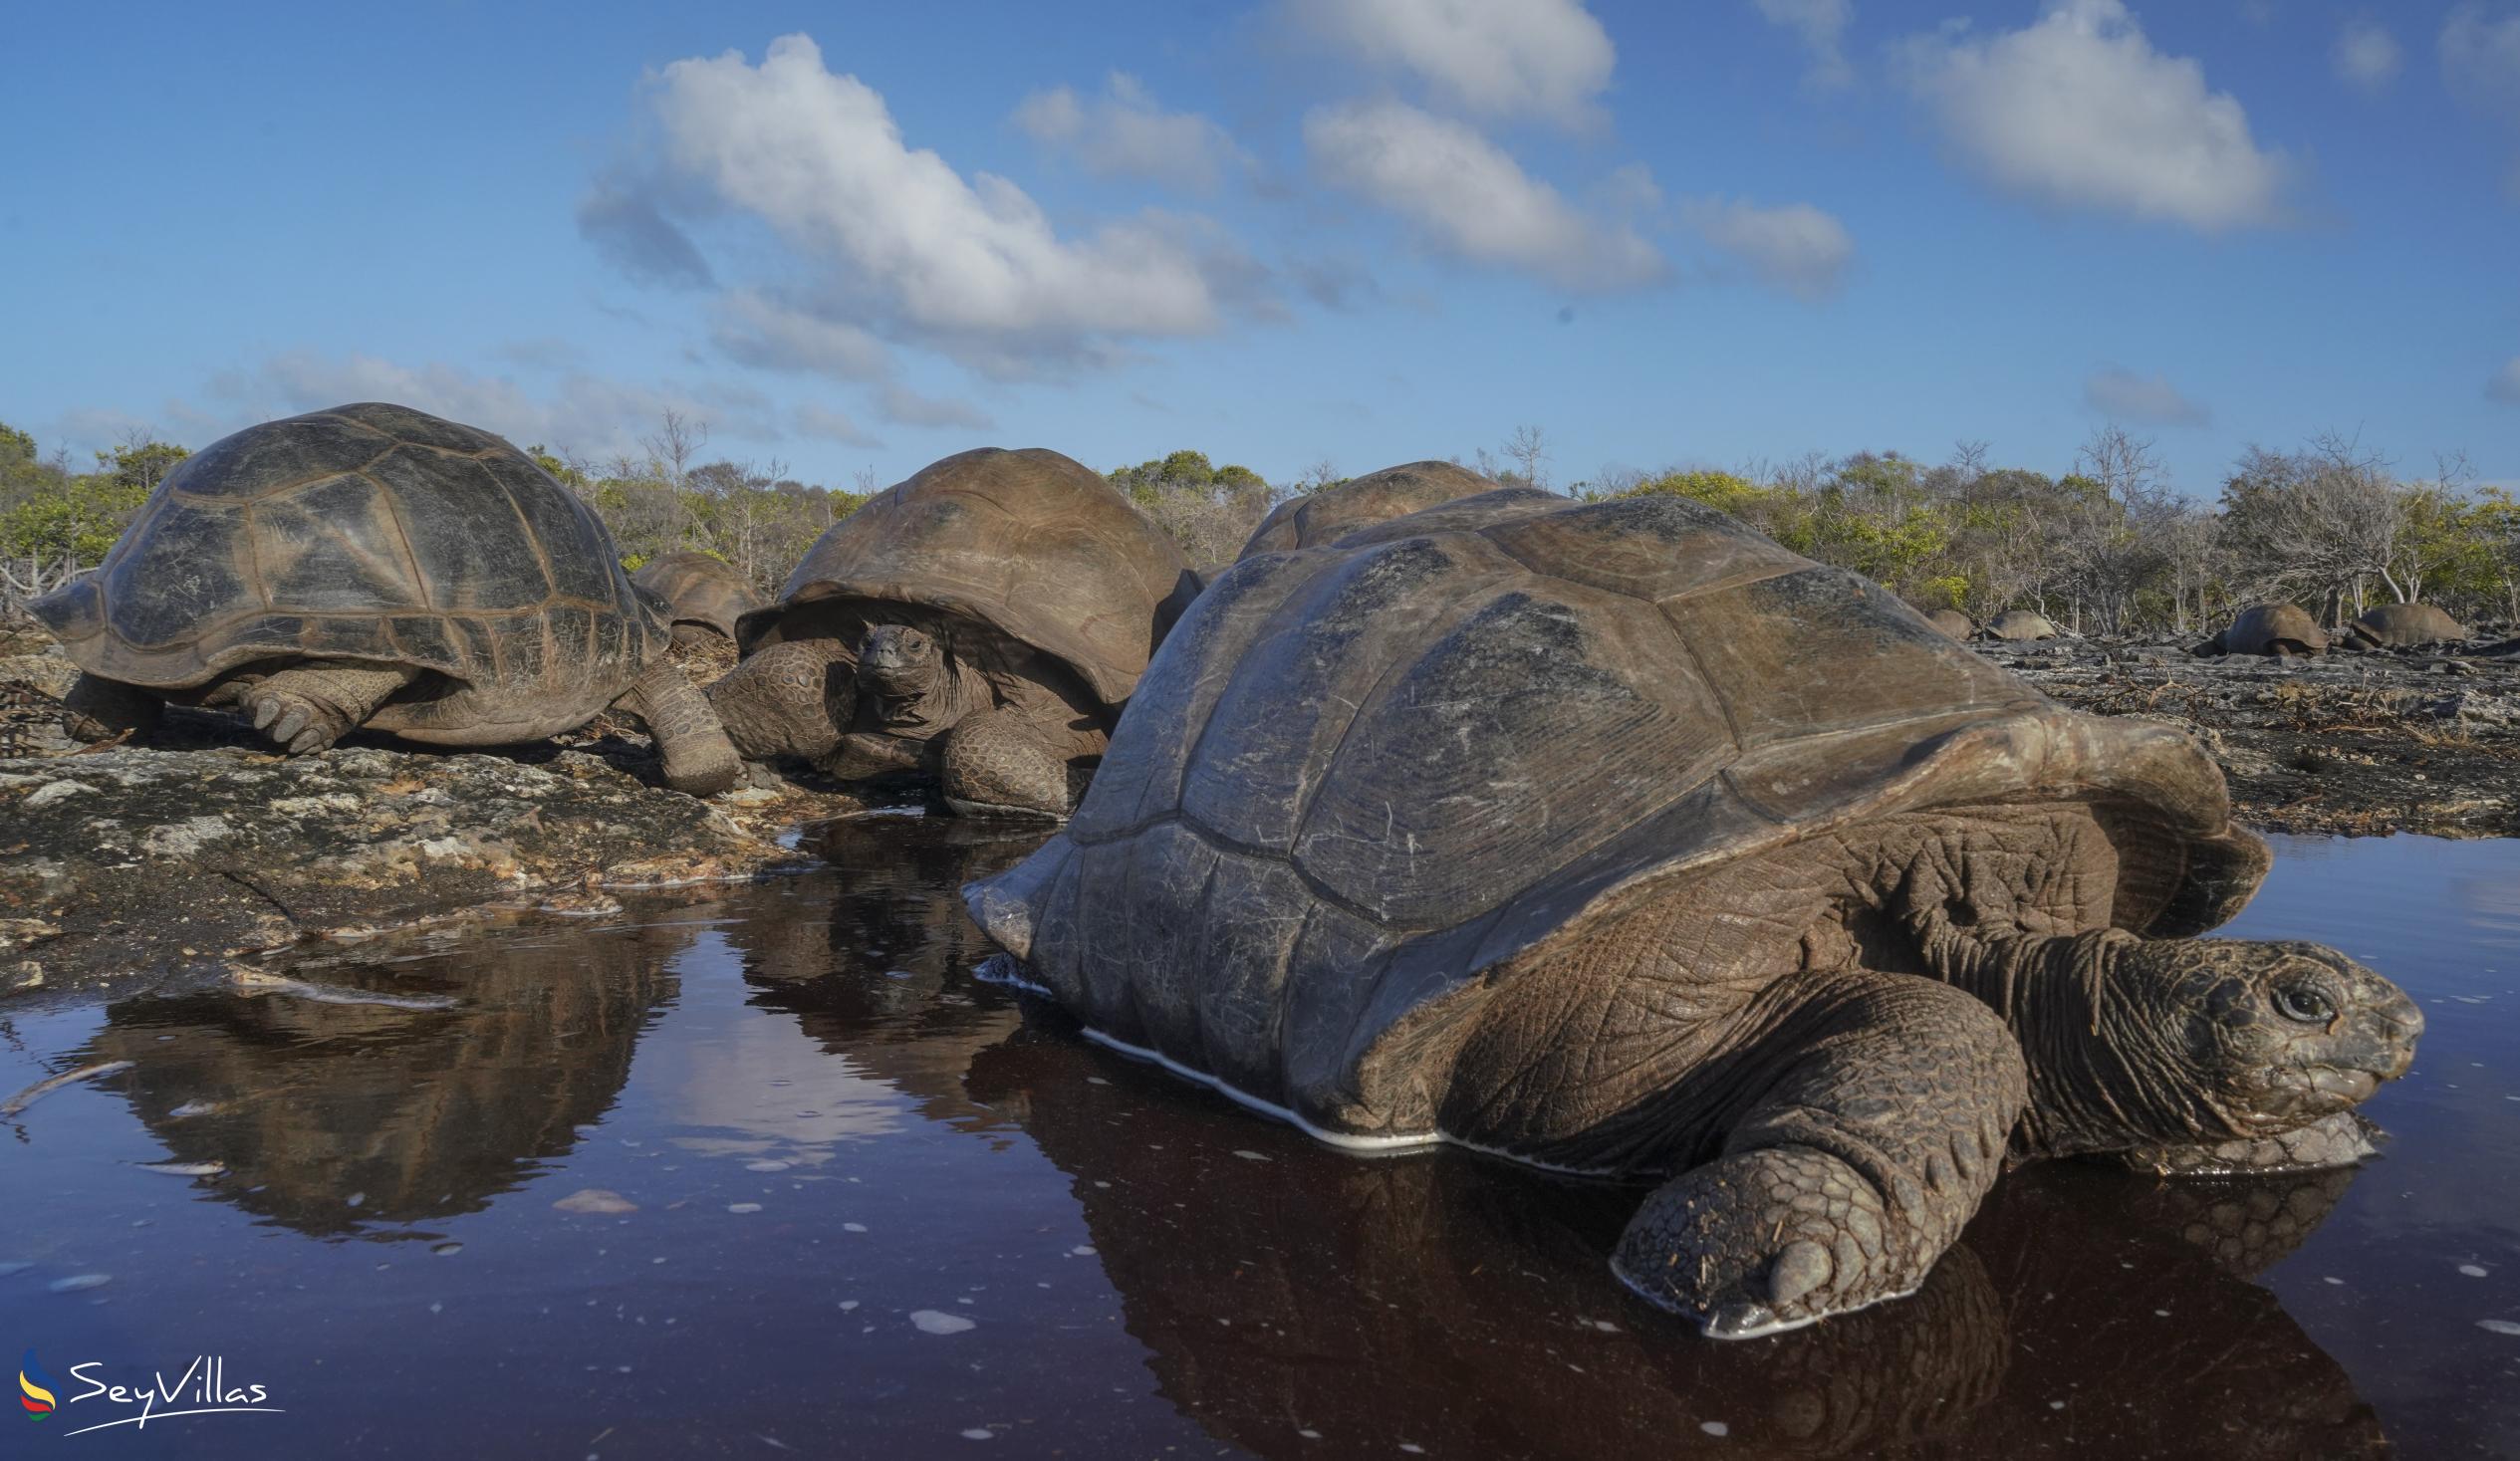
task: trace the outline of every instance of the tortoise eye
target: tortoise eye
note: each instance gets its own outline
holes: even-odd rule
[[[2272,1001],[2279,1013],[2288,1019],[2305,1024],[2327,1024],[2335,1014],[2334,1004],[2323,992],[2307,986],[2285,985],[2276,987],[2272,993]]]

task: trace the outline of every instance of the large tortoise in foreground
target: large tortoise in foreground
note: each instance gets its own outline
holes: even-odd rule
[[[665,657],[670,632],[658,606],[635,591],[603,524],[571,493],[500,437],[398,405],[366,402],[264,423],[233,434],[189,457],[159,485],[100,568],[31,606],[86,673],[67,701],[87,731],[141,728],[165,702],[241,709],[274,743],[295,754],[318,752],[359,726],[426,743],[471,746],[523,742],[571,730],[618,703],[650,726],[674,788],[705,795],[730,787],[741,765],[703,697]]]
[[[1632,1287],[1729,1337],[1765,1333],[1913,1291],[2012,1154],[2122,1153],[2163,1170],[2333,1163],[2363,1151],[2353,1105],[2407,1067],[2421,1015],[2388,980],[2318,945],[2195,940],[2243,905],[2269,865],[2265,844],[2230,822],[2221,774],[2192,739],[2166,725],[2073,713],[1939,632],[1869,580],[1808,562],[1702,505],[1665,497],[1584,504],[1513,489],[1410,515],[1320,549],[1246,559],[1205,593],[1158,653],[1070,827],[1014,870],[965,889],[974,916],[1021,964],[1006,973],[1054,996],[1095,1032],[1357,1148],[1451,1140],[1566,1169],[1668,1176],[1630,1225],[1614,1261]]]
[[[743,615],[737,629],[746,659],[708,691],[738,748],[753,760],[804,759],[845,780],[933,775],[956,810],[1065,817],[1077,782],[1091,769],[1154,649],[1200,585],[1174,543],[1096,473],[1055,451],[988,449],[948,456],[880,494],[825,532],[791,576],[778,605]]]
[[[1448,461],[1426,460],[1386,468],[1317,491],[1288,499],[1274,507],[1244,545],[1236,561],[1259,554],[1326,545],[1351,532],[1446,502],[1499,490],[1497,482]]]

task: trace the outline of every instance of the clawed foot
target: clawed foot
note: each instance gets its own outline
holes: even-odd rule
[[[289,755],[307,755],[327,749],[359,723],[339,708],[309,695],[265,685],[246,692],[245,705],[256,728]]]
[[[1845,1161],[1815,1150],[1767,1149],[1731,1156],[1688,1171],[1651,1194],[1624,1234],[1613,1260],[1614,1271],[1635,1291],[1656,1304],[1695,1318],[1710,1339],[1748,1339],[1779,1333],[1914,1291],[1936,1256],[1899,1239],[1875,1187]]]

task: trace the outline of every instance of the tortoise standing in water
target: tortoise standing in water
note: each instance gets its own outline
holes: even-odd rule
[[[2292,603],[2254,605],[2237,615],[2232,623],[2212,638],[2190,651],[2197,656],[2225,655],[2314,656],[2327,652],[2328,638],[2308,612]]]
[[[713,635],[732,642],[740,615],[764,607],[766,599],[741,572],[713,554],[688,551],[664,555],[643,565],[631,579],[634,586],[657,596],[669,606],[672,634],[675,643],[689,644]]]
[[[1628,1227],[1613,1263],[1630,1286],[1728,1338],[1768,1333],[1914,1291],[2012,1155],[2121,1154],[2163,1169],[2325,1164],[2362,1154],[2356,1104],[2408,1066],[2421,1015],[2388,980],[2319,945],[2195,940],[2241,907],[2269,866],[2265,844],[2230,823],[2222,776],[2193,739],[2165,725],[2072,713],[1934,629],[1869,580],[1803,560],[1712,509],[1670,497],[1583,504],[1521,491],[1434,508],[1309,551],[1246,559],[1194,604],[1149,669],[1073,824],[1020,866],[964,890],[975,916],[1037,986],[1098,1032],[1355,1147],[1450,1139],[1565,1169],[1667,1176]]]
[[[1072,804],[1072,780],[1092,767],[1155,646],[1199,587],[1173,542],[1091,469],[1053,451],[980,449],[945,458],[880,494],[825,532],[792,575],[778,605],[742,616],[737,633],[747,658],[708,690],[737,747],[751,759],[802,758],[845,780],[933,775],[955,810],[1065,817]]]
[[[1247,541],[1236,561],[1259,554],[1326,545],[1351,532],[1449,501],[1501,490],[1498,482],[1446,461],[1426,460],[1383,469],[1316,492],[1294,497],[1275,506]]]
[[[577,727],[616,703],[649,725],[673,788],[705,796],[730,787],[741,765],[704,698],[664,657],[669,632],[662,614],[632,587],[603,524],[567,490],[500,437],[400,406],[367,402],[249,427],[188,458],[162,482],[99,569],[31,607],[85,672],[66,702],[88,732],[143,728],[166,702],[237,709],[290,754],[319,752],[359,726],[436,745],[492,745],[533,740]]]

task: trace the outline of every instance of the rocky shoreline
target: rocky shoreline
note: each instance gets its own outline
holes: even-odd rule
[[[0,1001],[227,977],[230,960],[316,938],[345,939],[487,908],[607,909],[613,891],[757,876],[800,860],[781,841],[796,826],[871,810],[870,800],[835,787],[761,786],[702,802],[665,790],[652,748],[631,726],[605,718],[561,743],[483,754],[433,753],[362,736],[318,757],[279,758],[230,718],[174,710],[144,744],[80,749],[60,733],[58,698],[72,671],[56,656],[0,658]],[[2456,837],[2520,836],[2520,652],[2336,654],[2312,660],[2190,656],[2182,646],[2065,640],[1977,646],[2062,702],[2083,710],[2166,719],[2199,735],[2225,769],[2240,819],[2268,831],[2356,835],[2413,832]]]
[[[2403,832],[2450,837],[2520,837],[2520,640],[2462,646],[2447,652],[2382,651],[2299,658],[2191,655],[2184,646],[2063,640],[1974,646],[2070,707],[2098,713],[2143,716],[2170,722],[2198,736],[2224,769],[2239,820],[2266,831],[2364,836]]]

